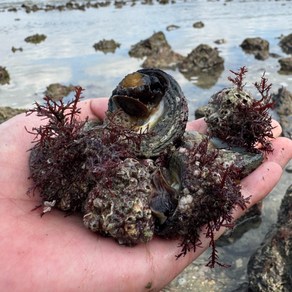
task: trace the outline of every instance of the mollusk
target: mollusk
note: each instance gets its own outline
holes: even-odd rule
[[[119,112],[116,116],[116,122],[136,131],[141,133],[146,132],[150,134],[141,142],[139,156],[152,157],[159,155],[162,151],[181,138],[184,132],[188,118],[188,109],[186,99],[180,87],[173,77],[158,69],[143,69],[126,76],[113,91],[109,101],[108,111],[112,113]]]

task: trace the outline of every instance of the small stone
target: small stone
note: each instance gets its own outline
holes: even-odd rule
[[[41,42],[45,41],[46,37],[47,39],[46,35],[42,34],[37,34],[29,36],[24,39],[25,41],[25,42],[37,44]]]
[[[120,47],[120,43],[116,42],[113,39],[107,40],[104,39],[100,41],[99,42],[94,44],[93,46],[96,51],[101,51],[105,53],[114,53],[116,49]]]
[[[195,22],[193,25],[194,28],[203,28],[204,27],[204,23],[201,21],[197,21],[199,22]]]
[[[52,84],[51,84],[47,87],[45,92],[44,93],[45,95],[50,97],[53,100],[60,100],[64,97],[68,95],[70,92],[74,91],[75,87],[73,85],[67,86],[58,83],[54,83]]]

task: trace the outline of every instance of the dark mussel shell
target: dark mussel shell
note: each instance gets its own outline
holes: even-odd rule
[[[180,87],[173,77],[161,70],[157,69],[143,69],[127,75],[118,85],[113,91],[109,101],[108,110],[111,113],[116,113],[120,116],[118,121],[122,126],[126,126],[138,133],[145,132],[150,133],[141,142],[139,153],[138,155],[146,157],[153,157],[157,156],[165,149],[177,141],[183,136],[188,118],[188,109],[186,99]]]

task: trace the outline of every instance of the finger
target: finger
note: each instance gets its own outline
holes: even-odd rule
[[[104,98],[98,98],[90,100],[90,110],[93,115],[98,118],[102,120],[105,118],[105,114],[107,110],[108,106],[108,98],[102,97]]]
[[[278,137],[277,139],[273,140],[272,141],[273,148],[274,150],[272,152],[268,153],[267,157],[265,159],[270,162],[275,162],[279,164],[282,168],[292,159],[292,140],[289,139],[284,137]]]
[[[271,125],[273,129],[272,130],[274,139],[275,138],[280,136],[282,132],[282,128],[280,124],[275,120],[272,120]]]
[[[249,207],[263,199],[273,188],[277,183],[279,181],[283,171],[282,167],[278,163],[274,162],[265,162],[248,176],[242,180],[241,184],[242,186],[242,193],[245,198],[250,197]],[[243,213],[239,211],[240,212],[236,212],[237,216]]]
[[[186,129],[187,131],[194,130],[195,130],[201,133],[206,133],[207,131],[207,125],[205,121],[204,122],[204,118],[202,118],[189,122],[188,123]]]

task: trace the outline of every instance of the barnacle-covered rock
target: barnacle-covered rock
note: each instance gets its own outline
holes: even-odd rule
[[[138,156],[152,157],[158,155],[165,149],[169,147],[180,139],[184,133],[188,117],[188,111],[187,102],[181,89],[177,82],[171,76],[159,69],[143,69],[126,76],[114,90],[109,101],[108,111],[115,114],[110,116],[114,119],[113,128],[116,124],[122,125],[138,133],[145,132],[149,134],[144,140],[142,136]]]
[[[178,65],[179,70],[185,77],[193,82],[193,77],[197,77],[195,84],[200,87],[205,88],[209,88],[213,86],[217,81],[224,69],[224,60],[219,54],[218,50],[209,46],[205,44],[200,44],[187,55]]]
[[[151,179],[153,173],[156,169],[152,160],[145,160],[139,161],[135,159],[128,158],[118,164],[113,173],[113,177],[110,183],[102,179],[89,194],[85,204],[84,211],[83,221],[86,227],[95,232],[110,236],[116,239],[120,244],[133,245],[140,242],[146,242],[153,238],[154,230],[154,222],[149,204],[149,201],[153,191]]]
[[[263,76],[260,83],[254,83],[257,89],[261,95],[261,99],[258,100],[253,97],[248,92],[244,91],[242,82],[244,75],[247,71],[244,67],[239,73],[233,72],[237,77],[235,79],[229,78],[236,86],[223,89],[212,96],[205,111],[205,120],[208,126],[208,132],[210,136],[219,138],[230,146],[238,146],[246,149],[246,151],[253,152],[257,151],[256,148],[260,143],[262,151],[271,151],[272,147],[269,138],[273,138],[272,134],[271,117],[268,111],[273,105],[269,92],[271,85],[267,85],[267,79]]]
[[[267,59],[269,56],[269,42],[266,40],[259,37],[254,37],[256,38],[247,38],[242,42],[241,47],[245,52],[250,54],[254,54],[256,59],[263,60]]]
[[[176,67],[177,63],[182,61],[184,57],[181,55],[173,51],[167,41],[164,33],[160,31],[153,34],[151,37],[141,41],[133,46],[129,52],[129,56],[139,58],[146,57],[146,58],[142,65],[143,68],[153,68],[151,67],[160,68],[171,68]]]

